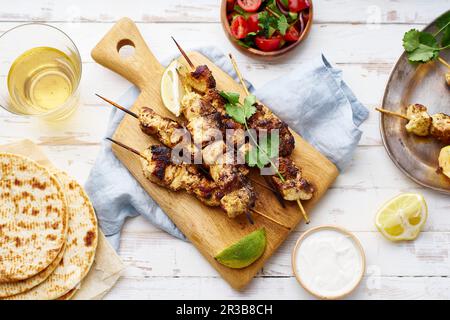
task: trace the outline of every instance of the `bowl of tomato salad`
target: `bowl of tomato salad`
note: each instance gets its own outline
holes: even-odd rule
[[[270,57],[279,56],[289,51],[298,45],[308,34],[312,23],[313,13],[312,0],[222,0],[221,13],[222,24],[229,39],[238,49],[246,53],[250,53],[257,56]]]

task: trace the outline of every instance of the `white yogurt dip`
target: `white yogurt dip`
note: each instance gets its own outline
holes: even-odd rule
[[[363,251],[357,239],[345,231],[337,228],[325,226],[312,229],[305,234],[299,241],[294,250],[293,257],[293,267],[297,278],[304,288],[318,297],[330,299],[342,297],[352,291],[358,284],[363,276],[365,265],[365,260]]]

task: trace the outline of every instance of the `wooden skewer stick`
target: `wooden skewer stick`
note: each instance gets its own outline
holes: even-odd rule
[[[194,65],[190,59],[185,52],[174,38],[175,37],[171,37],[172,39],[175,43],[178,49],[181,53],[192,69],[195,69],[195,67]]]
[[[148,159],[142,154],[142,153],[135,149],[120,142],[108,137],[105,138],[110,141],[115,144],[116,144],[125,149],[141,157],[146,160]],[[263,213],[255,209],[249,209],[253,212],[260,215],[269,220],[278,224],[280,224],[280,223],[274,220]],[[282,225],[284,227],[290,229],[289,227]]]
[[[438,61],[440,62],[448,68],[450,69],[450,64],[442,58],[440,57],[438,57]]]
[[[106,137],[106,140],[108,140],[115,144],[116,144],[125,149],[147,160],[147,158],[139,151],[120,142],[108,137]]]
[[[139,118],[137,114],[118,104],[106,98],[99,95],[100,94],[94,94],[106,102],[110,104],[124,112],[125,112],[130,115],[136,118]]]
[[[250,92],[249,92],[244,80],[240,71],[234,58],[230,52],[229,57],[235,71],[242,86],[246,95],[250,95]]]
[[[406,116],[400,113],[390,111],[385,109],[379,108],[374,108],[378,111],[382,113],[387,114],[393,116],[399,117],[409,121],[410,119]]]
[[[240,71],[235,60],[232,55],[233,54],[229,54],[229,57],[233,66],[234,69],[245,92],[247,96],[248,95],[250,94],[244,80]],[[309,224],[310,220],[300,200],[298,198],[296,201],[299,208],[305,220],[306,224]]]

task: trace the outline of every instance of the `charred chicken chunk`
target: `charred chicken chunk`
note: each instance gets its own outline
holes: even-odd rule
[[[202,202],[210,206],[219,206],[221,194],[216,185],[201,174],[195,165],[179,164],[174,164],[171,160],[171,149],[161,145],[153,145],[143,152],[144,158],[140,159],[145,177],[154,183],[174,191],[185,190],[189,193],[194,195]]]
[[[291,159],[287,158],[279,158],[278,170],[285,180],[283,182],[278,175],[272,175],[272,180],[284,199],[289,201],[302,200],[308,200],[312,198],[314,192],[314,188],[307,180],[302,177],[301,170],[295,165]]]

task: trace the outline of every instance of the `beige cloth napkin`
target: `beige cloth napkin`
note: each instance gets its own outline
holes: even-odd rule
[[[96,253],[94,263],[90,271],[84,280],[79,284],[77,292],[72,299],[79,300],[94,300],[101,299],[112,288],[119,278],[125,267],[116,252],[107,241],[100,229],[99,236],[98,247]],[[32,159],[38,163],[50,169],[54,168],[52,164],[38,146],[29,140],[24,140],[14,143],[0,146],[0,152],[14,153],[26,156]]]

